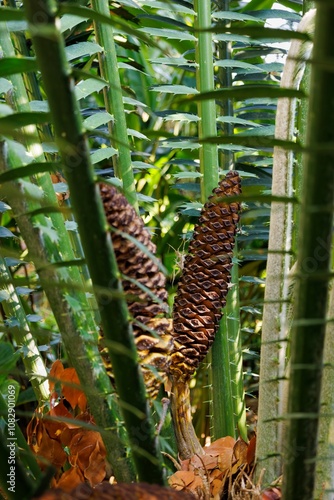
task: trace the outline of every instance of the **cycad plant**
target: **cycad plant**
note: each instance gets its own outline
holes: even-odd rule
[[[332,208],[331,111],[323,121],[325,107],[331,110],[332,69],[331,6],[320,2],[316,19],[307,139],[294,137],[295,99],[305,97],[296,84],[294,63],[305,62],[312,32],[305,18],[300,29],[276,29],[271,24],[275,18],[284,19],[290,28],[300,20],[299,6],[282,0],[275,9],[272,1],[154,1],[144,0],[60,2],[53,0],[27,0],[22,3],[5,0],[0,11],[0,102],[1,232],[1,299],[3,320],[0,384],[3,425],[13,403],[8,390],[14,391],[16,409],[38,410],[28,427],[29,447],[37,452],[37,462],[16,425],[20,444],[15,495],[8,487],[6,473],[10,453],[1,444],[1,489],[10,497],[30,498],[63,476],[64,488],[85,481],[95,485],[88,468],[80,474],[64,422],[83,420],[88,432],[99,431],[102,438],[90,456],[107,458],[117,482],[142,481],[164,486],[170,461],[182,468],[170,480],[170,485],[207,497],[232,495],[261,498],[260,489],[272,484],[283,472],[284,498],[320,498],[321,489],[330,489],[330,467],[319,466],[315,477],[323,344],[327,324],[328,366],[332,365],[329,321],[325,318],[329,278]],[[261,324],[263,339],[261,354],[257,459],[258,488],[251,481],[254,439],[248,447],[244,390],[256,397]],[[51,440],[62,434],[56,471],[43,462],[38,429],[46,429],[49,417],[57,426]],[[330,466],[331,384],[324,380],[322,402],[326,415],[320,430],[320,456]],[[283,64],[272,59],[286,50],[275,43],[293,39],[299,50],[292,53],[281,82]],[[173,261],[182,243],[187,252],[178,275],[174,276]],[[292,151],[307,151],[296,175]],[[290,123],[289,133],[274,133],[276,109],[279,120],[276,130]],[[210,434],[220,452],[203,446]],[[314,168],[321,155],[323,183]],[[302,177],[304,186],[294,191],[293,180]],[[171,399],[172,423],[162,382]],[[290,220],[300,220],[297,237]],[[225,470],[222,450],[230,449]],[[288,290],[288,272],[297,282]],[[287,407],[278,402],[289,392]],[[70,366],[63,370],[59,357]],[[11,428],[3,426],[6,439]]]

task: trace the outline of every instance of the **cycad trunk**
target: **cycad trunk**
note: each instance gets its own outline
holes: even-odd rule
[[[333,145],[334,141],[334,99],[333,95],[334,81],[333,63],[334,53],[334,39],[332,35],[332,28],[334,20],[334,4],[319,1],[317,7],[310,95],[309,124],[307,136],[307,153],[305,157],[305,166],[301,212],[298,263],[296,277],[296,302],[291,347],[291,370],[288,411],[289,424],[287,440],[285,444],[283,496],[285,500],[308,500],[313,498],[315,476],[321,385],[323,366],[323,352],[326,323],[326,313],[330,273],[334,191]]]

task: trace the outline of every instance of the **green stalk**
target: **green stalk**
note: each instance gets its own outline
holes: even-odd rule
[[[228,293],[225,313],[226,317],[228,341],[229,345],[230,373],[234,414],[235,429],[237,430],[237,437],[240,436],[243,440],[248,441],[246,422],[246,412],[244,391],[243,362],[241,337],[240,320],[239,287],[239,276],[238,263],[234,262],[231,273],[231,287]],[[235,245],[234,254],[237,254],[237,245]]]
[[[97,289],[112,290],[121,294],[122,290],[110,236],[106,231],[107,226],[98,187],[95,183],[94,174],[90,159],[87,140],[84,134],[79,108],[73,91],[73,83],[66,60],[63,40],[56,24],[56,3],[51,0],[25,0],[24,3],[38,63],[43,79],[55,130],[55,134],[71,193],[71,199],[93,285]],[[143,379],[137,359],[137,353],[128,317],[127,305],[124,299],[120,296],[110,301],[108,296],[97,295],[105,338],[108,342],[110,358],[112,363],[121,406],[132,449],[132,453],[140,481],[164,483],[164,475],[162,463],[151,417]]]
[[[328,61],[332,61],[334,57],[334,40],[332,34],[332,28],[334,20],[334,7],[332,3],[318,2],[316,13],[312,72],[311,76],[308,130],[306,143],[308,152],[305,158],[303,193],[301,210],[299,251],[296,278],[296,303],[291,345],[291,370],[288,409],[288,430],[285,445],[283,484],[283,496],[285,500],[297,500],[314,498],[314,491],[322,375],[327,303],[329,289],[334,195],[333,155],[334,131],[334,101],[332,97],[334,74]],[[318,172],[321,164],[321,178]]]
[[[221,437],[228,436],[235,437],[236,433],[235,425],[233,401],[232,394],[232,385],[230,369],[229,342],[227,334],[228,330],[227,323],[227,317],[225,314],[221,320],[219,330],[216,335],[214,343],[212,347],[212,368],[211,372],[212,378],[212,401],[213,421],[212,438],[215,440]]]
[[[231,68],[219,67],[218,74],[219,83],[221,88],[232,88],[232,73]],[[233,168],[234,160],[232,151],[228,150],[220,150],[220,156],[221,160],[220,165],[223,170],[229,170]],[[218,44],[218,56],[220,60],[231,59],[231,42],[226,42],[220,41]],[[223,99],[221,106],[221,116],[233,116],[234,113],[233,108],[233,103],[231,99]],[[218,11],[229,11],[230,0],[218,0],[217,5]],[[225,123],[223,129],[224,135],[231,136],[233,135],[233,123]],[[227,21],[220,22],[227,27],[230,23]]]
[[[226,385],[224,393],[219,392],[215,398],[216,400],[220,398],[220,401],[216,401],[217,408],[215,412],[215,419],[224,414],[231,405],[233,407],[234,421],[232,437],[240,435],[247,442],[246,413],[244,397],[243,368],[242,350],[240,324],[239,297],[239,276],[238,263],[234,261],[231,273],[231,289],[228,294],[226,304],[225,313],[225,318],[218,335],[224,335],[228,338],[229,362],[229,373],[226,373],[225,385]],[[232,79],[231,68],[223,68],[219,68],[218,75],[221,88],[232,88]],[[221,166],[223,170],[228,170],[233,168],[234,163],[233,152],[222,150],[220,154],[221,162]],[[218,47],[218,55],[220,59],[231,59],[231,46],[230,42],[219,42]],[[231,99],[222,100],[221,116],[233,116],[233,103]],[[229,11],[229,2],[226,0],[219,0],[217,6],[220,11]],[[224,126],[224,135],[233,136],[233,125],[227,122]],[[226,387],[231,387],[231,402],[227,402]],[[221,428],[218,435],[223,436],[225,431]],[[215,357],[217,360],[217,367],[219,367],[219,353]],[[237,246],[235,246],[234,251],[235,261],[237,254]],[[228,21],[222,21],[226,27],[230,24]],[[231,419],[230,415],[226,413],[225,419]],[[214,369],[215,374],[219,369]],[[232,420],[229,427],[232,428]],[[217,432],[219,430],[217,422]],[[214,389],[215,394],[218,392]]]
[[[92,412],[103,438],[107,451],[108,458],[119,481],[133,481],[133,475],[131,465],[126,457],[123,429],[119,414],[119,410],[113,395],[110,380],[105,370],[97,348],[96,339],[94,335],[97,326],[91,329],[90,322],[90,312],[88,305],[85,310],[85,291],[74,294],[71,288],[71,282],[64,280],[63,270],[56,267],[50,266],[50,256],[47,252],[47,247],[43,245],[43,234],[42,230],[37,231],[30,217],[26,215],[29,211],[19,188],[21,183],[11,184],[15,189],[7,189],[6,197],[14,213],[14,217],[37,270],[41,284],[45,292],[60,332],[71,364],[76,370],[87,397]],[[69,297],[77,301],[79,307],[73,308],[69,302]],[[72,266],[72,272],[77,271],[79,278],[74,283],[80,283],[80,274],[77,266]],[[15,166],[15,159],[11,166]],[[64,287],[67,293],[63,292]],[[82,302],[79,301],[82,296]]]
[[[131,153],[127,129],[126,116],[124,109],[122,90],[119,73],[113,29],[111,25],[107,25],[103,23],[98,23],[94,21],[94,25],[96,40],[104,49],[103,53],[99,53],[99,63],[101,75],[109,84],[104,90],[105,109],[114,116],[114,123],[110,127],[110,132],[111,136],[114,140],[114,147],[118,149],[118,154],[115,158],[115,174],[123,181],[123,191],[129,202],[138,210],[138,205],[131,160]],[[99,13],[109,17],[110,15],[109,0],[92,0],[92,8]]]
[[[214,91],[213,51],[212,44],[212,33],[207,31],[211,26],[211,0],[195,0],[194,7],[197,17],[195,25],[197,30],[196,61],[198,66],[197,75],[197,89],[201,92]],[[202,202],[204,203],[218,184],[219,177],[218,170],[218,149],[216,144],[212,143],[203,143],[200,149],[200,161],[201,171],[203,175],[202,182]],[[207,99],[198,102],[198,115],[200,119],[199,126],[199,139],[217,136],[216,121],[216,105],[214,99]]]
[[[6,293],[8,298],[1,303],[8,318],[15,319],[15,326],[10,326],[9,329],[18,347],[21,351],[22,360],[25,367],[25,371],[31,382],[36,397],[40,404],[48,401],[50,393],[49,391],[48,376],[43,360],[29,326],[21,299],[17,294],[13,283],[11,274],[2,255],[0,255],[0,275],[2,283],[1,287]]]
[[[196,15],[194,28],[198,30],[197,34],[196,55],[197,70],[196,73],[197,89],[200,93],[214,90],[214,76],[212,34],[208,29],[211,28],[211,0],[194,0],[194,8]],[[213,190],[218,184],[219,178],[218,149],[216,144],[204,142],[201,146],[199,152],[200,166],[200,170],[202,174],[201,185],[201,197],[203,204],[207,200]],[[216,105],[214,100],[210,99],[198,102],[198,115],[200,119],[199,123],[198,132],[199,139],[217,136],[216,119]],[[207,356],[208,367],[211,367],[209,374],[209,384],[213,390],[213,384],[221,381],[221,377],[214,379],[215,370],[217,369],[213,364],[213,350]],[[214,416],[215,412],[213,410],[211,430],[216,435]],[[224,388],[219,386],[214,388],[217,394],[223,393]],[[213,401],[213,393],[210,399]]]

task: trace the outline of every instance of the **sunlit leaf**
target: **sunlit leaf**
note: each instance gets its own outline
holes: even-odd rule
[[[156,199],[150,196],[145,195],[141,193],[137,193],[138,200],[143,202],[147,202],[149,203],[158,201]]]
[[[183,57],[159,57],[161,58],[154,59],[153,58],[151,62],[154,64],[161,64],[174,66],[179,67],[184,66],[193,68],[197,66],[196,62],[191,60],[188,60]]]
[[[255,122],[248,120],[231,116],[220,116],[217,118],[217,122],[222,123],[231,123],[236,125],[240,125],[256,127],[261,127],[261,125]]]
[[[175,94],[186,95],[197,94],[199,93],[197,89],[195,88],[184,85],[158,85],[160,86],[155,86],[150,89],[151,90],[157,92],[171,93]]]
[[[132,164],[134,169],[144,170],[147,169],[157,169],[157,167],[151,164],[139,161],[133,161]]]
[[[183,41],[196,41],[196,37],[193,35],[185,31],[175,30],[171,29],[159,28],[148,27],[150,28],[141,28],[140,31],[150,34],[151,36],[167,38],[168,39],[173,39]]]
[[[135,99],[128,97],[124,96],[123,99],[124,104],[130,104],[128,105],[138,106],[144,108],[148,107],[147,106],[146,104],[139,101]]]
[[[0,303],[5,300],[11,299],[10,298],[10,294],[5,290],[0,290]]]
[[[164,147],[176,149],[190,149],[192,150],[200,148],[200,144],[194,141],[189,140],[179,141],[174,141],[170,140],[172,141],[164,141],[161,143],[161,147]]]
[[[5,94],[10,90],[11,90],[13,85],[12,84],[10,81],[5,78],[0,78],[0,94]]]
[[[63,182],[61,182],[53,184],[54,189],[56,193],[62,194],[67,192],[68,190],[68,186],[67,184]]]
[[[159,111],[158,116],[162,116],[162,117],[164,121],[170,120],[175,121],[183,121],[188,123],[193,122],[198,122],[200,119],[197,115],[188,113],[180,113],[164,112],[160,112]]]
[[[62,33],[66,31],[66,30],[70,30],[72,29],[79,24],[86,21],[89,18],[84,18],[74,15],[69,14],[65,14],[61,19],[61,31]]]
[[[76,232],[77,230],[78,225],[77,224],[75,221],[66,220],[65,223],[65,227],[68,231],[72,231]]]
[[[53,243],[57,243],[59,238],[57,231],[53,228],[51,220],[45,218],[44,221],[47,225],[44,225],[38,222],[35,222],[34,225],[35,228],[40,230],[40,231],[43,236],[47,236]]]
[[[107,148],[102,148],[96,151],[91,154],[91,162],[94,164],[102,161],[108,159],[117,154],[117,150],[111,147],[105,147]]]
[[[49,112],[49,108],[48,101],[44,100],[43,101],[39,100],[34,100],[29,102],[30,107],[31,111],[38,112]]]
[[[18,286],[18,287],[15,288],[17,295],[28,295],[33,292],[35,291],[32,289],[31,288]]]
[[[132,129],[127,129],[127,131],[129,135],[137,138],[143,140],[151,140],[146,136],[140,132],[136,130]]]
[[[80,58],[84,56],[90,56],[98,53],[103,51],[102,47],[96,43],[90,42],[81,42],[74,44],[70,45],[65,48],[66,56],[68,61],[72,61],[72,60]]]
[[[90,79],[84,80],[78,83],[75,87],[75,92],[77,100],[79,100],[85,98],[91,94],[95,92],[99,92],[108,84],[106,84],[92,78]]]
[[[8,228],[1,226],[0,227],[0,238],[16,237]]]
[[[246,21],[259,22],[258,18],[254,16],[242,13],[227,11],[220,11],[216,12],[213,12],[212,17],[215,19],[224,19],[229,20]]]
[[[198,178],[200,178],[204,175],[202,173],[198,172],[178,172],[180,173],[173,174],[173,177],[177,179]]]
[[[8,29],[10,32],[14,32],[23,31],[23,32],[28,30],[28,23],[25,21],[9,21],[7,24]]]
[[[251,71],[255,71],[259,72],[258,67],[258,65],[256,65],[233,59],[221,59],[223,60],[218,60],[214,62],[215,66],[219,67],[234,68],[240,68],[246,71],[248,70]]]
[[[104,112],[97,112],[93,114],[84,120],[83,124],[85,128],[91,129],[95,129],[113,120],[113,116],[107,112],[103,111]]]
[[[195,13],[193,9],[184,5],[179,3],[158,1],[159,0],[137,0],[140,5],[144,7],[152,7],[156,9],[160,9],[167,10],[178,13],[183,13],[188,14],[195,15]]]
[[[244,282],[256,284],[265,284],[265,280],[257,277],[255,276],[241,276],[239,280]],[[255,310],[254,308],[247,307],[249,308],[244,307],[240,308],[248,312],[252,312],[253,315]],[[257,314],[260,314],[258,310],[257,309]]]
[[[6,212],[6,211],[11,209],[11,207],[9,205],[2,201],[0,201],[0,213],[2,213]],[[0,181],[1,183],[1,179]]]
[[[14,113],[11,107],[6,104],[2,103],[0,103],[0,116],[2,117],[10,115]]]

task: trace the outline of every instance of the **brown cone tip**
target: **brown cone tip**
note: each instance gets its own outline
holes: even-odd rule
[[[165,317],[168,310],[167,300],[166,281],[164,274],[160,271],[156,260],[139,248],[137,244],[123,236],[120,232],[128,234],[146,248],[151,254],[155,254],[156,248],[142,220],[127,200],[115,187],[108,185],[100,185],[100,191],[108,223],[116,231],[111,231],[113,246],[119,270],[123,277],[122,283],[125,294],[129,297],[128,304],[129,311],[133,319],[133,330],[136,344],[148,393],[152,398],[157,395],[161,383],[165,380],[170,361],[169,355],[172,349],[173,340],[170,334],[171,320]],[[153,365],[153,370],[149,367]]]
[[[207,353],[213,341],[218,328],[222,313],[221,309],[226,305],[226,297],[231,277],[232,258],[240,207],[237,201],[228,202],[227,197],[238,196],[241,192],[241,180],[237,172],[231,170],[213,192],[208,201],[203,208],[185,259],[182,276],[179,282],[173,310],[173,326],[174,348],[170,370],[171,374],[176,378],[186,380],[193,374]]]

